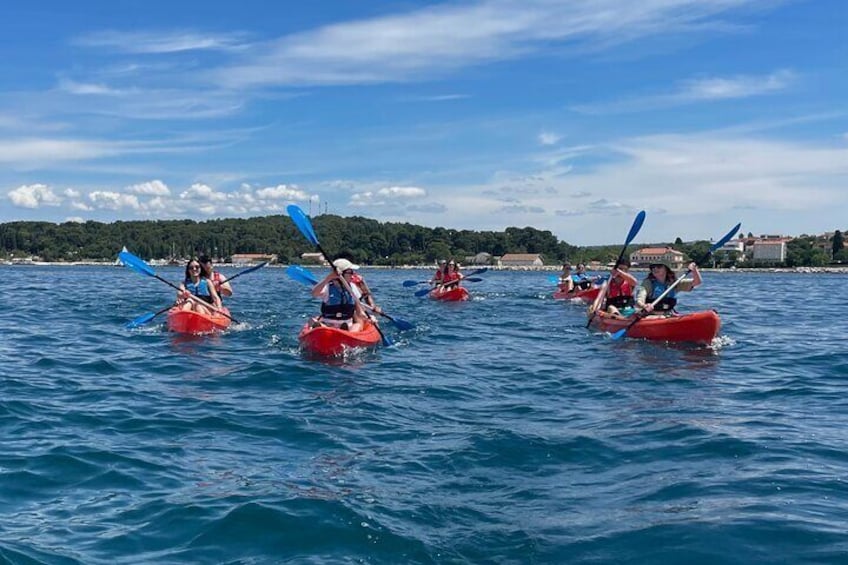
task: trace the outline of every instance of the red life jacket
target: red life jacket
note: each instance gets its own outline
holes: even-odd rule
[[[616,279],[612,279],[609,284],[608,297],[612,298],[620,296],[632,296],[633,290],[631,286],[629,281],[625,279],[620,282],[619,283]]]
[[[219,272],[216,271],[212,273],[212,281],[214,285],[216,291],[220,294],[220,290],[221,286],[224,282],[223,277]]]
[[[448,273],[444,274],[442,281],[444,284],[455,281],[460,279],[460,274],[457,272],[451,272],[453,273]]]

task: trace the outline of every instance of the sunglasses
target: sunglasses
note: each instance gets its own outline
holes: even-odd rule
[[[198,265],[191,265],[190,267],[189,265],[189,270],[200,270],[201,267]]]

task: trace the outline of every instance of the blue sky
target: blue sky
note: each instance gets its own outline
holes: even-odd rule
[[[637,241],[717,238],[741,220],[745,232],[797,235],[848,228],[844,193],[848,183],[848,9],[843,1],[671,0],[518,0],[462,2],[193,2],[37,2],[6,2],[0,28],[0,222],[245,217],[279,214],[293,201],[308,210],[461,229],[501,230],[509,226],[545,228],[571,244],[612,244],[623,239],[637,210],[645,209],[648,217]]]

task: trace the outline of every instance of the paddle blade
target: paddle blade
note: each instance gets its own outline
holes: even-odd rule
[[[414,329],[414,324],[405,320],[398,318],[391,318],[392,322],[398,330],[402,331],[406,331]]]
[[[155,273],[150,266],[146,264],[143,260],[134,255],[128,251],[123,251],[119,253],[118,257],[122,263],[135,271],[147,276],[156,277]]]
[[[426,295],[432,290],[429,288],[425,288],[417,291],[413,294],[417,297],[421,297]]]
[[[640,230],[644,221],[647,213],[643,210],[638,213],[634,221],[626,239],[624,246],[626,248],[633,240],[636,236]]]
[[[735,236],[736,232],[740,229],[742,223],[739,223],[733,228],[723,237],[712,245],[709,250],[709,253],[713,253],[718,249],[723,246],[731,239]]]
[[[319,282],[317,278],[313,274],[303,267],[296,265],[290,265],[286,270],[287,275],[294,280],[308,286],[313,286]]]
[[[126,324],[126,328],[133,329],[145,324],[151,320],[155,317],[155,313],[147,313],[138,317],[131,321]]]
[[[553,284],[559,284],[560,280],[559,276],[553,275],[549,275],[548,277],[548,281]]]
[[[617,331],[611,335],[611,339],[614,340],[618,340],[624,337],[626,334],[629,327],[625,327]]]
[[[408,287],[417,286],[417,285],[425,283],[429,281],[419,281],[407,280],[403,281],[403,287]]]
[[[311,223],[311,222],[301,208],[294,204],[287,206],[287,212],[298,229],[312,244],[317,246],[319,245],[319,241]]]

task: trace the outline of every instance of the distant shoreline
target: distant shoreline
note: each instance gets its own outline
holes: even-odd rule
[[[767,273],[812,274],[848,274],[848,265],[843,266],[805,267],[721,268],[701,268],[700,270],[706,272],[729,273]],[[51,266],[69,267],[76,266],[109,267],[122,267],[114,262],[83,261],[67,262],[19,261],[14,262],[2,261],[0,266],[20,267]],[[492,271],[561,272],[561,266],[503,266],[467,265],[461,268],[467,270],[485,267]],[[397,266],[363,265],[362,270],[380,269],[385,270],[421,270],[436,269],[436,265],[401,265]],[[252,264],[216,263],[215,268],[248,268]],[[270,268],[284,268],[289,265],[280,263],[266,266]],[[152,267],[181,267],[181,265],[162,265],[150,263]],[[327,266],[303,264],[303,266],[318,269],[325,268]],[[598,268],[588,272],[609,272],[609,268]],[[634,267],[631,271],[640,272],[647,272],[647,268]]]

